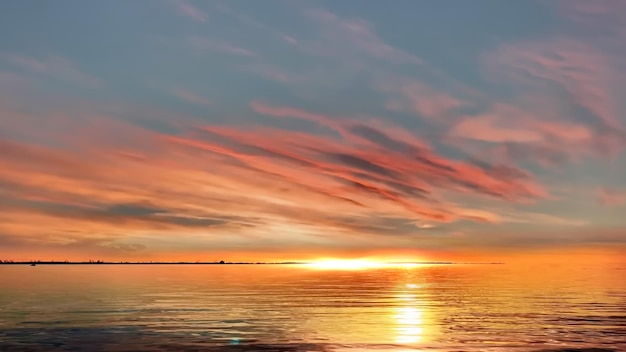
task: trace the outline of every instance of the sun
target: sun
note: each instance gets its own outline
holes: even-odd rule
[[[315,261],[308,264],[313,268],[330,270],[328,269],[349,270],[359,270],[370,269],[379,267],[383,264],[375,261],[365,260],[361,260],[353,259],[355,260],[341,259],[332,259],[328,260],[323,260]]]
[[[356,259],[322,259],[307,263],[308,266],[315,269],[330,270],[362,270],[395,267],[412,267],[418,265],[414,263],[407,263],[389,262],[376,260]]]

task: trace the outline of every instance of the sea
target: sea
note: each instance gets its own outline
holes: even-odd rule
[[[598,266],[573,263],[560,265],[456,264],[420,265],[346,270],[302,265],[40,265],[0,265],[0,351],[364,351],[626,351],[626,267],[615,264]]]

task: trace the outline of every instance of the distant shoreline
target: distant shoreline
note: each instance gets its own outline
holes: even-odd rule
[[[0,261],[0,265],[28,265],[32,266],[45,265],[119,265],[308,265],[315,264],[315,262],[105,262],[101,261],[87,262],[72,262],[66,261],[62,262],[58,261],[21,261],[17,262],[5,261]],[[505,264],[502,262],[385,262],[386,264],[409,265],[450,265],[473,264]]]

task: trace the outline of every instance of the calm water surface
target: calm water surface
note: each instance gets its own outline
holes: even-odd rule
[[[316,270],[302,266],[273,265],[137,266],[94,265],[88,266],[0,266],[0,351],[168,351],[172,350],[215,351],[341,351],[346,350],[399,351],[533,351],[591,347],[609,350],[626,350],[626,268],[618,265],[609,267],[579,266],[522,267],[507,265],[439,265],[354,271]]]

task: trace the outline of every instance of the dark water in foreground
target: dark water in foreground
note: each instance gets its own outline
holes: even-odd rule
[[[237,266],[233,265],[185,266],[0,266],[0,351],[386,351],[580,351],[626,351],[626,267],[519,267],[508,265],[439,265],[352,271],[316,270],[301,266]]]

